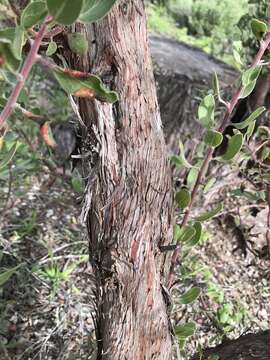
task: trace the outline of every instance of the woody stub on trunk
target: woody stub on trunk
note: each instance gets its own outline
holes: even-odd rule
[[[142,0],[119,0],[104,19],[91,26],[76,25],[75,31],[85,33],[90,42],[90,52],[81,59],[70,57],[73,68],[99,75],[108,87],[118,92],[120,101],[115,105],[108,104],[101,101],[81,100],[80,105],[80,113],[87,128],[84,143],[84,153],[90,154],[85,160],[88,178],[83,215],[88,227],[90,247],[90,256],[95,278],[95,295],[98,359],[129,360],[152,359],[167,360],[172,359],[172,339],[162,287],[166,285],[166,280],[171,258],[160,252],[159,246],[172,243],[172,188],[170,172],[157,100],[147,36],[144,5]]]

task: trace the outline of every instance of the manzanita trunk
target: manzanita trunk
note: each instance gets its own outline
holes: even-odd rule
[[[89,54],[83,58],[73,57],[72,61],[74,68],[99,75],[110,88],[118,92],[120,100],[115,106],[98,100],[84,100],[80,102],[80,111],[87,128],[84,144],[84,155],[88,154],[87,184],[83,214],[88,227],[90,246],[90,256],[95,277],[96,323],[97,333],[98,359],[129,360],[157,359],[161,360],[172,359],[172,341],[163,288],[166,284],[166,279],[170,258],[160,251],[160,246],[170,243],[172,239],[172,185],[159,112],[148,44],[143,0],[118,0],[106,18],[94,25],[88,27],[78,24],[75,31],[86,33],[90,46]]]

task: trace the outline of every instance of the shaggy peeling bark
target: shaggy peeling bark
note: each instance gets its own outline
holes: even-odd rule
[[[107,86],[119,93],[120,101],[114,106],[103,102],[86,100],[80,101],[80,111],[87,128],[84,144],[84,153],[92,153],[88,157],[87,183],[83,215],[88,227],[90,242],[90,256],[95,277],[96,325],[97,331],[98,359],[129,360],[157,359],[161,360],[172,359],[172,343],[169,323],[163,291],[170,261],[159,251],[159,246],[172,242],[172,185],[156,94],[146,28],[143,0],[119,0],[106,18],[92,26],[86,27],[80,24],[76,25],[76,31],[85,32],[91,45],[89,54],[82,59],[70,58],[74,68],[100,75]]]

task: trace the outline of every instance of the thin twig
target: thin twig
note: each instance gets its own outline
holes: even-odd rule
[[[8,119],[15,109],[16,103],[21,91],[23,88],[31,70],[33,66],[36,62],[39,49],[43,38],[46,31],[47,26],[52,19],[52,16],[47,16],[44,22],[41,26],[34,41],[32,43],[31,48],[28,54],[21,71],[17,76],[17,82],[0,116],[0,128],[7,119]]]

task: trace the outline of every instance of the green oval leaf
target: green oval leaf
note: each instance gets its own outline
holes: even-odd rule
[[[252,31],[255,36],[258,40],[261,40],[264,35],[268,30],[268,28],[267,24],[257,19],[252,19],[250,23]]]
[[[175,198],[177,203],[179,207],[180,208],[184,209],[185,208],[190,204],[191,198],[190,192],[186,189],[184,188],[177,192]]]
[[[48,12],[46,5],[44,1],[36,1],[27,5],[25,9],[23,11],[21,17],[21,25],[26,29],[33,27],[35,25],[40,23],[46,16]]]
[[[78,18],[82,9],[83,4],[83,0],[76,0],[72,1],[68,0],[46,0],[48,9],[51,16],[53,16],[54,20],[58,23],[65,25],[70,25],[75,22]]]
[[[194,246],[198,244],[201,238],[202,232],[202,224],[198,221],[194,223],[193,228],[195,229],[195,233],[193,237],[190,238],[190,240],[188,240],[186,245],[190,247]]]
[[[262,67],[261,65],[257,65],[257,66],[249,68],[249,69],[243,72],[242,77],[242,83],[243,85],[247,85],[252,82],[257,80],[258,76],[259,76],[262,69]]]
[[[51,41],[48,46],[46,51],[46,55],[48,56],[52,56],[57,50],[57,46],[56,42],[52,41]]]
[[[247,119],[239,123],[233,123],[233,126],[237,128],[238,129],[243,129],[247,127],[256,119],[267,109],[263,106],[262,106],[258,108],[247,118]]]
[[[211,93],[203,98],[199,106],[198,111],[198,116],[199,120],[204,127],[208,128],[213,124],[214,120],[215,100],[213,95]]]
[[[173,238],[175,241],[179,241],[177,240],[179,239],[181,235],[181,230],[179,229],[181,229],[179,225],[175,224],[173,228]]]
[[[181,296],[180,297],[180,303],[184,305],[186,305],[192,303],[200,296],[201,290],[199,287],[193,287],[186,292],[186,293]]]
[[[244,65],[242,60],[243,50],[242,42],[240,41],[234,41],[233,44],[233,55],[237,68],[241,70],[242,66]]]
[[[188,242],[196,233],[196,231],[194,227],[190,225],[186,225],[178,228],[177,237],[174,239],[178,242]]]
[[[243,134],[239,133],[238,133],[234,135],[229,139],[227,147],[225,154],[220,157],[224,160],[227,161],[231,160],[238,154],[242,147],[244,139]]]
[[[15,31],[14,39],[12,45],[11,44],[11,49],[15,58],[18,60],[21,60],[22,58],[22,50],[24,42],[24,28],[21,26],[16,26]]]
[[[245,136],[246,134],[246,139],[249,140],[251,136],[252,136],[255,129],[256,122],[255,121],[251,123],[248,127]]]
[[[214,217],[223,210],[223,205],[222,203],[217,206],[217,207],[210,210],[197,217],[196,216],[196,221],[197,221],[201,222],[206,221]]]
[[[211,130],[207,130],[204,136],[204,141],[208,146],[215,147],[219,146],[222,143],[223,137],[222,133],[221,133],[217,131],[213,130],[209,129]]]
[[[8,70],[13,73],[17,71],[20,65],[20,61],[16,58],[15,57],[12,50],[11,49],[11,44],[4,43],[0,43],[0,53],[3,57],[5,61],[4,63],[4,67]]]
[[[114,4],[115,4],[116,0],[85,0],[85,1],[79,20],[86,23],[91,23],[96,21],[104,17],[110,10]]]
[[[252,81],[254,82],[251,82],[244,86],[240,96],[239,95],[239,99],[243,99],[247,97],[251,94],[254,89],[256,85],[256,81]]]
[[[239,98],[244,98],[250,95],[250,94],[253,90],[255,88],[256,82],[257,79],[260,74],[262,67],[263,66],[259,65],[246,70],[242,75],[242,81],[243,89],[241,94]]]
[[[187,182],[187,186],[191,188],[195,183],[197,179],[199,171],[198,168],[195,167],[195,166],[191,169],[190,169],[186,180]],[[197,164],[195,165],[197,166]]]
[[[70,33],[72,34],[68,34],[68,44],[70,48],[72,51],[73,52],[79,55],[84,55],[88,50],[88,42],[84,34],[80,33]]]
[[[11,28],[5,28],[0,30],[0,43],[12,43],[14,39],[15,33],[15,27]]]
[[[178,337],[182,339],[186,339],[188,337],[193,336],[196,330],[196,325],[194,322],[190,322],[183,325],[179,325],[175,327],[175,332]]]

